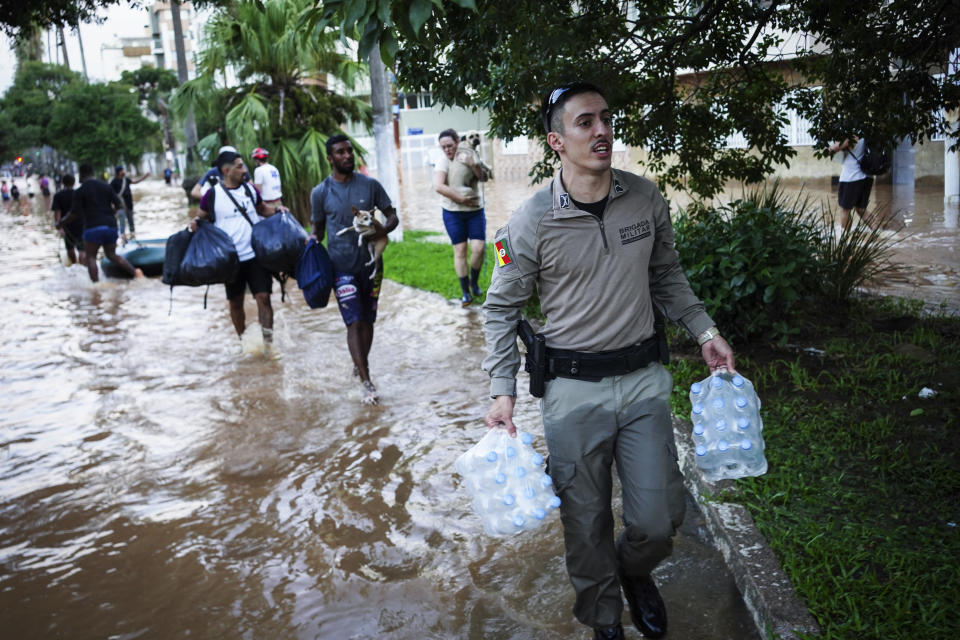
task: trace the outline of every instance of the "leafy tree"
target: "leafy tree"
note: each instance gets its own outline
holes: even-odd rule
[[[831,141],[859,134],[888,144],[903,137],[918,141],[935,133],[946,133],[956,141],[957,133],[946,131],[939,113],[960,106],[960,73],[947,67],[947,55],[960,45],[960,4],[950,0],[919,0],[909,3],[868,0],[854,2],[750,0],[654,0],[640,3],[617,0],[586,0],[559,5],[530,0],[420,0],[386,3],[376,0],[328,0],[310,12],[306,24],[333,25],[362,33],[359,56],[377,44],[388,63],[396,56],[398,80],[408,90],[430,89],[439,103],[490,110],[493,134],[508,139],[522,134],[544,138],[537,111],[541,90],[577,78],[592,80],[607,89],[619,139],[646,150],[645,163],[662,182],[707,196],[717,193],[728,179],[758,181],[796,154],[781,129],[790,106],[812,121],[818,150],[823,154]],[[554,157],[544,144],[545,158],[532,172],[539,178],[552,173]],[[726,149],[725,140],[736,132],[745,135],[749,149]]]
[[[136,164],[147,146],[156,143],[159,126],[143,116],[137,104],[136,97],[121,85],[76,83],[67,87],[53,109],[49,130],[56,147],[61,149],[79,163],[87,162],[96,167],[110,166],[119,162]]]
[[[171,70],[152,67],[142,67],[134,71],[122,71],[120,83],[135,87],[138,93],[140,105],[146,108],[160,119],[163,127],[163,139],[170,150],[176,149],[170,120],[169,103],[170,97],[179,84],[178,76]]]
[[[348,119],[370,123],[369,105],[360,99],[338,95],[327,86],[327,75],[331,74],[350,87],[363,72],[364,67],[337,49],[338,33],[319,27],[296,29],[302,12],[312,5],[312,0],[270,0],[259,6],[253,3],[237,4],[216,12],[206,27],[207,48],[199,55],[198,77],[182,85],[173,101],[180,114],[192,105],[200,120],[208,117],[221,124],[198,145],[214,148],[227,140],[247,157],[254,147],[267,147],[283,179],[285,200],[303,223],[309,219],[309,191],[329,173],[324,146],[327,137],[340,129]],[[238,80],[225,89],[218,88],[215,77],[226,77],[229,72]],[[210,106],[220,111],[211,114]]]
[[[6,145],[10,151],[21,154],[32,148],[56,142],[48,129],[54,106],[60,99],[66,88],[81,81],[81,76],[62,65],[51,65],[34,61],[24,61],[20,66],[12,84],[0,101],[0,109],[3,113]]]

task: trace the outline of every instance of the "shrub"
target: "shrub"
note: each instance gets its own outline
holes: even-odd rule
[[[794,322],[801,310],[799,303],[817,292],[819,276],[818,248],[822,234],[807,197],[800,195],[791,203],[778,182],[745,193],[742,198],[712,210],[698,205],[680,212],[675,221],[676,247],[693,290],[705,304],[707,311],[725,333],[743,339],[764,338],[782,342],[796,330]]]

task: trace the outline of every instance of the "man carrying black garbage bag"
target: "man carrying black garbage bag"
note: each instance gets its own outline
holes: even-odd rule
[[[600,638],[623,638],[621,586],[626,596],[634,624],[647,637],[663,637],[667,628],[666,608],[650,572],[672,552],[672,539],[684,516],[685,495],[674,442],[669,402],[673,379],[660,362],[667,360],[664,344],[655,333],[655,306],[699,341],[709,370],[734,369],[734,355],[693,293],[677,260],[668,206],[654,184],[641,177],[611,168],[613,137],[610,109],[599,87],[579,82],[558,87],[543,99],[541,113],[549,145],[560,156],[561,170],[551,183],[521,205],[495,237],[496,264],[484,307],[487,354],[482,366],[490,373],[493,402],[486,419],[488,427],[517,431],[512,421],[520,357],[516,342],[522,309],[536,287],[547,323],[539,337],[546,347],[530,350],[544,355],[531,381],[543,379],[541,409],[549,456],[548,469],[561,500],[567,568],[576,596],[574,615]],[[615,542],[611,502],[613,462],[622,484],[624,530]]]
[[[272,215],[279,210],[264,204],[259,194],[254,187],[243,181],[246,169],[239,153],[224,150],[218,157],[215,164],[222,176],[203,196],[198,217],[210,220],[233,239],[240,263],[236,278],[231,282],[225,284],[231,319],[238,336],[242,336],[246,327],[245,312],[243,303],[245,290],[249,288],[256,301],[264,342],[269,345],[273,337],[273,312],[270,297],[272,290],[272,276],[257,260],[251,243],[252,227],[263,218]],[[197,226],[196,220],[192,220],[190,228],[195,231]]]

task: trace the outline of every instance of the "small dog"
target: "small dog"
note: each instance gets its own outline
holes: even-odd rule
[[[358,246],[362,246],[366,240],[371,259],[364,266],[373,265],[373,271],[369,277],[373,278],[377,273],[378,261],[389,241],[387,237],[380,238],[370,242],[368,238],[376,233],[374,222],[378,209],[362,210],[352,207],[354,218],[352,226],[340,230],[336,235],[340,236],[348,231],[353,230],[358,234]]]

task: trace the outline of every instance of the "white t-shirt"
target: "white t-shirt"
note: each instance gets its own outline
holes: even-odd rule
[[[852,150],[846,151],[839,179],[840,182],[855,182],[869,177],[861,171],[859,164],[859,160],[865,152],[866,143],[864,138],[860,138]]]
[[[276,167],[268,163],[264,163],[256,168],[254,172],[254,183],[260,187],[263,200],[270,201],[278,199],[282,197],[282,188],[280,175]]]
[[[215,192],[214,211],[214,222],[216,226],[228,234],[234,242],[239,260],[244,261],[255,258],[255,253],[251,245],[252,225],[263,219],[256,213],[256,204],[259,199],[256,189],[248,184],[242,184],[235,189],[231,190],[228,196],[223,183],[219,182],[211,189]],[[238,211],[237,207],[231,199],[231,194],[238,205],[244,209],[250,222]]]

